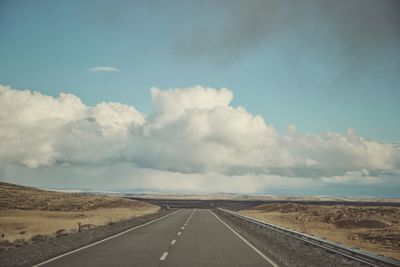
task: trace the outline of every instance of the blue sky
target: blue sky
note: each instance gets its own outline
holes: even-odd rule
[[[400,128],[398,123],[400,91],[400,48],[399,30],[390,30],[384,22],[364,34],[373,35],[383,27],[388,30],[387,36],[377,35],[376,44],[362,36],[352,44],[337,33],[345,30],[336,25],[335,18],[327,21],[324,11],[317,5],[306,4],[298,12],[298,21],[284,27],[278,17],[275,24],[266,19],[259,22],[272,24],[270,32],[264,33],[258,38],[244,34],[238,30],[239,38],[248,38],[256,44],[245,44],[231,52],[205,51],[209,55],[188,51],[188,46],[213,42],[235,23],[242,23],[233,5],[226,2],[166,1],[161,3],[154,1],[40,1],[2,1],[0,8],[0,42],[0,79],[2,84],[21,89],[29,89],[56,96],[61,92],[69,92],[78,95],[86,104],[93,105],[101,101],[115,101],[132,105],[144,113],[150,113],[151,107],[149,90],[153,85],[163,89],[185,87],[199,84],[216,88],[227,87],[235,93],[234,105],[242,105],[253,113],[262,115],[267,121],[282,130],[289,124],[293,124],[303,131],[311,133],[330,131],[344,132],[347,128],[354,128],[360,135],[386,142],[398,141],[400,137]],[[110,66],[118,68],[121,72],[107,73],[89,73],[88,68],[97,66]],[[347,45],[355,45],[357,53],[347,54]],[[381,5],[390,6],[391,1],[382,1]],[[276,17],[284,16],[278,9]]]
[[[59,0],[14,1],[2,0],[0,8],[0,180],[52,188],[89,187],[94,184],[100,189],[123,189],[177,192],[238,192],[243,193],[399,196],[400,152],[400,104],[400,3],[395,0],[353,0],[342,2],[323,0],[310,0],[295,2],[287,0],[213,1],[119,1]],[[117,178],[110,182],[110,172]]]

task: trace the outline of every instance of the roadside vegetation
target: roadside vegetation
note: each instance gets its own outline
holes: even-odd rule
[[[4,183],[0,183],[0,251],[24,245],[30,242],[35,242],[58,237],[70,234],[74,232],[85,231],[91,228],[101,225],[112,224],[121,220],[137,217],[157,212],[160,207],[138,201],[103,195],[90,195],[86,194],[54,192]]]
[[[289,203],[285,204],[267,204],[258,206],[252,209],[244,210],[239,213],[290,229],[342,243],[348,246],[361,248],[372,252],[397,259],[400,259],[400,207],[389,207],[371,206],[365,207],[345,205],[306,205],[300,204]]]

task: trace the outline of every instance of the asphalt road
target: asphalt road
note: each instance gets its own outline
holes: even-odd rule
[[[183,209],[170,215],[124,233],[107,240],[46,262],[40,266],[63,266],[68,267],[91,266],[199,266],[276,266],[265,256],[231,229],[215,215],[211,211],[204,209]]]

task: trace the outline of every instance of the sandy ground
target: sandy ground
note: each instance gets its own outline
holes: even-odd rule
[[[343,206],[326,206],[312,205],[290,204],[265,204],[257,207],[253,209],[241,211],[242,214],[294,230],[342,243],[348,246],[361,248],[369,251],[389,257],[400,259],[400,208],[386,207],[365,207]]]

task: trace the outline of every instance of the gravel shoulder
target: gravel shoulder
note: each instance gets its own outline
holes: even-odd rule
[[[279,203],[272,203],[262,205],[249,209],[240,211],[241,214],[261,220],[290,229],[345,244],[350,247],[357,247],[373,253],[400,260],[400,207],[396,206],[389,207],[381,206],[322,205],[310,205],[291,203],[277,204]]]
[[[330,253],[324,249],[306,244],[302,241],[289,237],[283,235],[277,232],[267,228],[264,228],[218,210],[213,211],[224,221],[267,256],[280,266],[294,267],[307,266],[367,266],[365,265],[354,261],[337,254]]]

